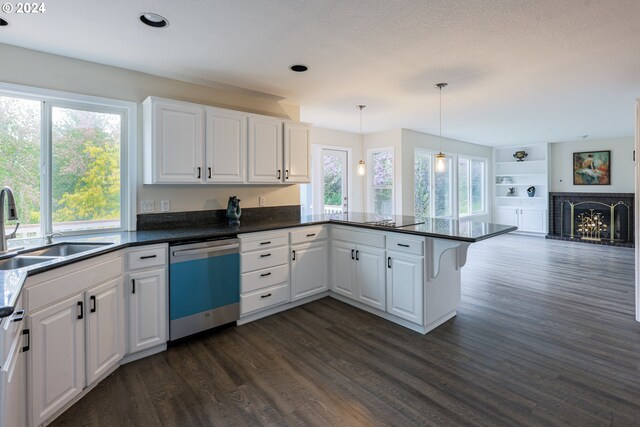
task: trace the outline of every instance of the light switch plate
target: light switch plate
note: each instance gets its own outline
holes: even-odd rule
[[[161,212],[168,212],[170,209],[170,201],[168,200],[162,200],[161,203]]]
[[[143,200],[141,201],[140,202],[140,213],[151,213],[155,211],[155,205],[154,200]]]
[[[260,196],[259,199],[259,206],[266,206],[266,198],[262,196]]]

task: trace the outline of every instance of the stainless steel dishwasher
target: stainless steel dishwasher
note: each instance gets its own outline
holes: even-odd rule
[[[177,339],[218,326],[236,321],[239,317],[240,273],[239,239],[224,239],[199,243],[170,246],[170,280],[169,284],[170,340]]]

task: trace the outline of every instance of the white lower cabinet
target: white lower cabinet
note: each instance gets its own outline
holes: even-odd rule
[[[120,361],[124,355],[125,349],[124,304],[121,278],[117,278],[87,291],[85,304],[88,310],[86,315],[87,339],[86,355],[87,367],[87,385],[92,383],[106,373]]]
[[[495,223],[519,227],[517,231],[529,233],[547,233],[547,211],[543,209],[517,208],[515,207],[501,207],[496,209],[496,214]]]
[[[105,375],[120,362],[124,353],[124,301],[122,287],[123,262],[121,253],[114,252],[49,271],[27,279],[23,292],[25,296],[25,309],[27,313],[23,341],[27,370],[27,425],[37,426],[49,421],[86,388]]]
[[[333,286],[332,291],[381,310],[385,310],[385,268],[384,264],[385,250],[378,248],[361,245],[354,245],[348,242],[334,241],[332,245]]]
[[[30,333],[30,348],[27,354],[29,375],[28,393],[30,425],[39,425],[53,415],[82,391],[86,384],[85,369],[85,319],[84,294],[78,294],[30,315],[28,321]]]
[[[357,300],[378,309],[382,310],[386,310],[385,279],[385,250],[371,247],[361,246],[357,246],[356,251],[356,280]]]
[[[13,315],[0,320],[0,367],[0,427],[25,427],[27,415],[26,376],[26,356],[23,351],[24,341],[22,333],[24,314],[20,300]]]
[[[166,281],[166,269],[163,268],[129,274],[128,287],[129,353],[134,353],[166,343],[167,339],[166,322],[167,324],[166,297],[167,290]]]
[[[387,304],[386,311],[389,313],[404,319],[421,325],[423,321],[424,262],[425,258],[392,251],[387,251]]]
[[[332,291],[350,298],[356,299],[356,266],[354,262],[355,258],[355,245],[346,242],[338,241],[332,241]]]
[[[291,268],[291,300],[294,301],[328,290],[328,252],[326,240],[316,243],[295,245],[291,246],[292,255]]]

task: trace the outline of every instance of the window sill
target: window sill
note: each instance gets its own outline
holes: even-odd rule
[[[485,216],[487,216],[491,215],[487,212],[481,212],[479,213],[467,214],[463,215],[459,215],[459,219],[472,219],[478,217]]]

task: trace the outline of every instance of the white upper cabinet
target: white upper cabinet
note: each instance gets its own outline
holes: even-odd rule
[[[247,116],[245,113],[214,108],[207,108],[206,119],[206,162],[207,166],[205,179],[207,183],[246,183]]]
[[[285,183],[310,183],[310,126],[304,124],[292,123],[284,123],[284,153]]]
[[[310,182],[310,126],[306,124],[287,122],[277,118],[154,97],[149,97],[143,103],[144,133],[144,184],[231,184],[254,183],[273,184]]]
[[[144,110],[144,184],[186,184],[201,183],[203,179],[204,167],[205,115],[205,109],[200,105],[147,98],[143,104]]]
[[[252,183],[279,183],[283,182],[283,133],[282,121],[275,119],[264,117],[257,117],[251,116],[248,121],[249,123],[249,177],[248,181]]]

